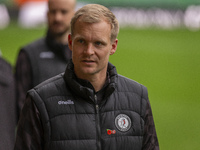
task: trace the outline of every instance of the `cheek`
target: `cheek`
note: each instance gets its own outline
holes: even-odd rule
[[[111,49],[110,51],[111,47],[108,47],[104,52],[104,54],[103,54],[106,60],[109,56],[110,56]]]
[[[106,52],[107,53],[98,53],[97,56],[98,57],[100,61],[104,62],[108,61],[109,57],[110,54]]]
[[[52,22],[52,18],[50,17],[48,17],[48,24],[51,24]]]
[[[63,22],[64,20],[65,24],[70,24],[70,22],[71,18],[67,17],[63,17]]]
[[[66,14],[68,15],[64,15],[63,18],[64,19],[66,23],[70,23],[71,22],[71,18],[74,16],[70,14]]]
[[[72,47],[72,53],[74,57],[79,57],[80,56],[82,51],[78,46],[74,45]]]
[[[72,57],[73,63],[76,63],[78,60],[78,55],[74,52],[72,52]]]

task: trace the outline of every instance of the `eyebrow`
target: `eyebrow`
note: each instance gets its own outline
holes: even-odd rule
[[[83,36],[81,35],[78,35],[74,36],[74,39],[87,39]],[[96,38],[95,41],[102,42],[102,43],[106,43],[107,40],[105,40],[101,38]]]

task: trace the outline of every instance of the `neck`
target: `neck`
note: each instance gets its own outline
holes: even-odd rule
[[[106,71],[104,74],[100,74],[90,75],[84,75],[86,76],[82,75],[80,76],[76,74],[78,78],[86,80],[90,82],[94,88],[96,92],[100,91],[104,85],[106,81]]]
[[[100,91],[104,85],[106,81],[106,76],[102,77],[101,75],[101,77],[90,79],[90,82],[93,86],[96,92]]]

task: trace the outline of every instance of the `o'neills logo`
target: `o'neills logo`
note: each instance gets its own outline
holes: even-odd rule
[[[115,119],[115,124],[118,130],[122,131],[123,132],[128,131],[131,127],[131,120],[127,115],[123,114],[119,114]]]
[[[66,100],[68,101],[58,101],[58,104],[61,105],[70,105],[75,103],[71,100]]]

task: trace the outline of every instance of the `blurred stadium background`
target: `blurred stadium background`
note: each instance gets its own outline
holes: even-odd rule
[[[198,150],[200,146],[200,121],[199,117],[200,113],[200,63],[200,0],[110,0],[79,0],[77,8],[88,3],[97,3],[102,4],[110,8],[115,14],[119,21],[121,27],[120,32],[118,37],[119,41],[118,49],[115,55],[110,57],[110,61],[115,64],[119,73],[137,81],[147,86],[151,103],[161,150]],[[10,18],[7,25],[1,27],[0,32],[0,47],[3,57],[9,61],[14,67],[19,48],[36,39],[44,35],[46,31],[44,24],[37,27],[25,28],[19,25],[17,20],[19,12],[19,7],[12,0],[0,0],[0,4],[4,4],[8,10],[8,14]],[[3,23],[1,19],[0,24]]]

